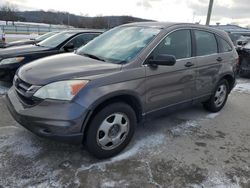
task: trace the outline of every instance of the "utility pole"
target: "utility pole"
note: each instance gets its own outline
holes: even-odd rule
[[[210,0],[208,10],[207,16],[206,25],[209,25],[210,23],[211,16],[213,5],[214,0]]]
[[[70,20],[69,16],[70,16],[68,11],[68,27],[69,29]]]

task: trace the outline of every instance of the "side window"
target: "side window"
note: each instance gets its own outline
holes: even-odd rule
[[[214,34],[204,31],[195,30],[194,32],[196,43],[196,50],[197,56],[201,56],[213,54],[218,53],[218,47],[216,39]]]
[[[228,52],[232,51],[232,47],[230,46],[228,42],[220,37],[217,36],[218,41],[219,45],[219,52],[222,53]]]
[[[190,30],[178,30],[180,31],[176,31],[170,34],[157,46],[153,52],[153,58],[157,57],[159,55],[164,54],[173,55],[178,59],[188,58],[191,57],[192,48],[191,41],[191,35]]]
[[[85,38],[85,44],[86,44],[101,34],[99,33],[93,33],[91,34],[86,34],[84,38]]]
[[[72,39],[69,43],[73,43],[74,44],[74,48],[76,49],[86,44],[91,40],[99,35],[100,34],[95,33],[97,34],[92,34],[94,33],[90,34],[86,33],[87,34],[81,34]]]

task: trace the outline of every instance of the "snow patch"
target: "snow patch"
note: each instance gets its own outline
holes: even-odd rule
[[[29,39],[32,37],[30,35],[20,34],[6,34],[5,37],[6,35],[6,39],[13,39],[11,38],[18,39]]]
[[[183,123],[172,128],[170,131],[174,136],[179,136],[184,133],[187,133],[192,132],[192,129],[198,127],[198,123],[195,121],[188,121],[184,123]]]
[[[115,181],[106,181],[108,182],[104,182],[102,185],[102,187],[106,188],[115,187],[116,183]]]
[[[106,165],[121,161],[128,159],[134,156],[139,153],[148,149],[154,148],[154,152],[155,152],[155,148],[163,143],[166,137],[166,135],[162,134],[154,134],[156,135],[151,135],[147,137],[136,142],[134,146],[131,146],[131,148],[120,154],[108,160],[88,165],[83,165],[77,170],[78,172],[91,169],[94,168],[103,169]]]
[[[33,158],[34,157],[40,153],[41,148],[37,145],[36,146],[30,138],[24,135],[29,133],[25,131],[26,132],[21,133],[19,128],[14,126],[9,126],[7,127],[0,128],[0,141],[1,139],[0,146],[0,150],[2,151],[7,150],[12,152],[16,155],[20,155]]]
[[[209,119],[213,119],[217,117],[220,113],[211,113],[207,115],[206,118]]]
[[[125,180],[116,181],[105,179],[101,186],[101,188],[109,188],[120,187],[120,185],[123,185],[125,187],[129,187],[129,185],[127,181]]]
[[[236,91],[237,92],[250,94],[250,83],[240,83],[238,84],[237,84],[233,91]]]
[[[238,180],[237,179],[236,183],[232,183],[225,175],[218,172],[219,171],[214,171],[216,172],[210,173],[210,174],[206,181],[202,183],[202,186],[202,187],[211,188],[241,188],[241,187]],[[200,188],[201,186],[201,185],[192,185],[193,188]]]

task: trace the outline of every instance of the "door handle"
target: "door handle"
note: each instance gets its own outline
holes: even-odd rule
[[[190,62],[187,62],[185,65],[185,67],[190,67],[194,66],[194,63]]]
[[[224,60],[220,57],[219,56],[216,60],[219,62],[223,61]]]

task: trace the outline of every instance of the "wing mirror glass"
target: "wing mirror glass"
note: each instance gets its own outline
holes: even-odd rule
[[[176,60],[175,56],[172,55],[162,54],[157,56],[153,59],[149,59],[148,62],[149,65],[158,65],[167,66],[171,66],[175,65],[176,61]]]
[[[244,43],[241,41],[237,41],[237,45],[241,45],[240,46]]]
[[[64,46],[64,50],[68,52],[73,51],[74,51],[74,44],[73,43],[69,43]]]

